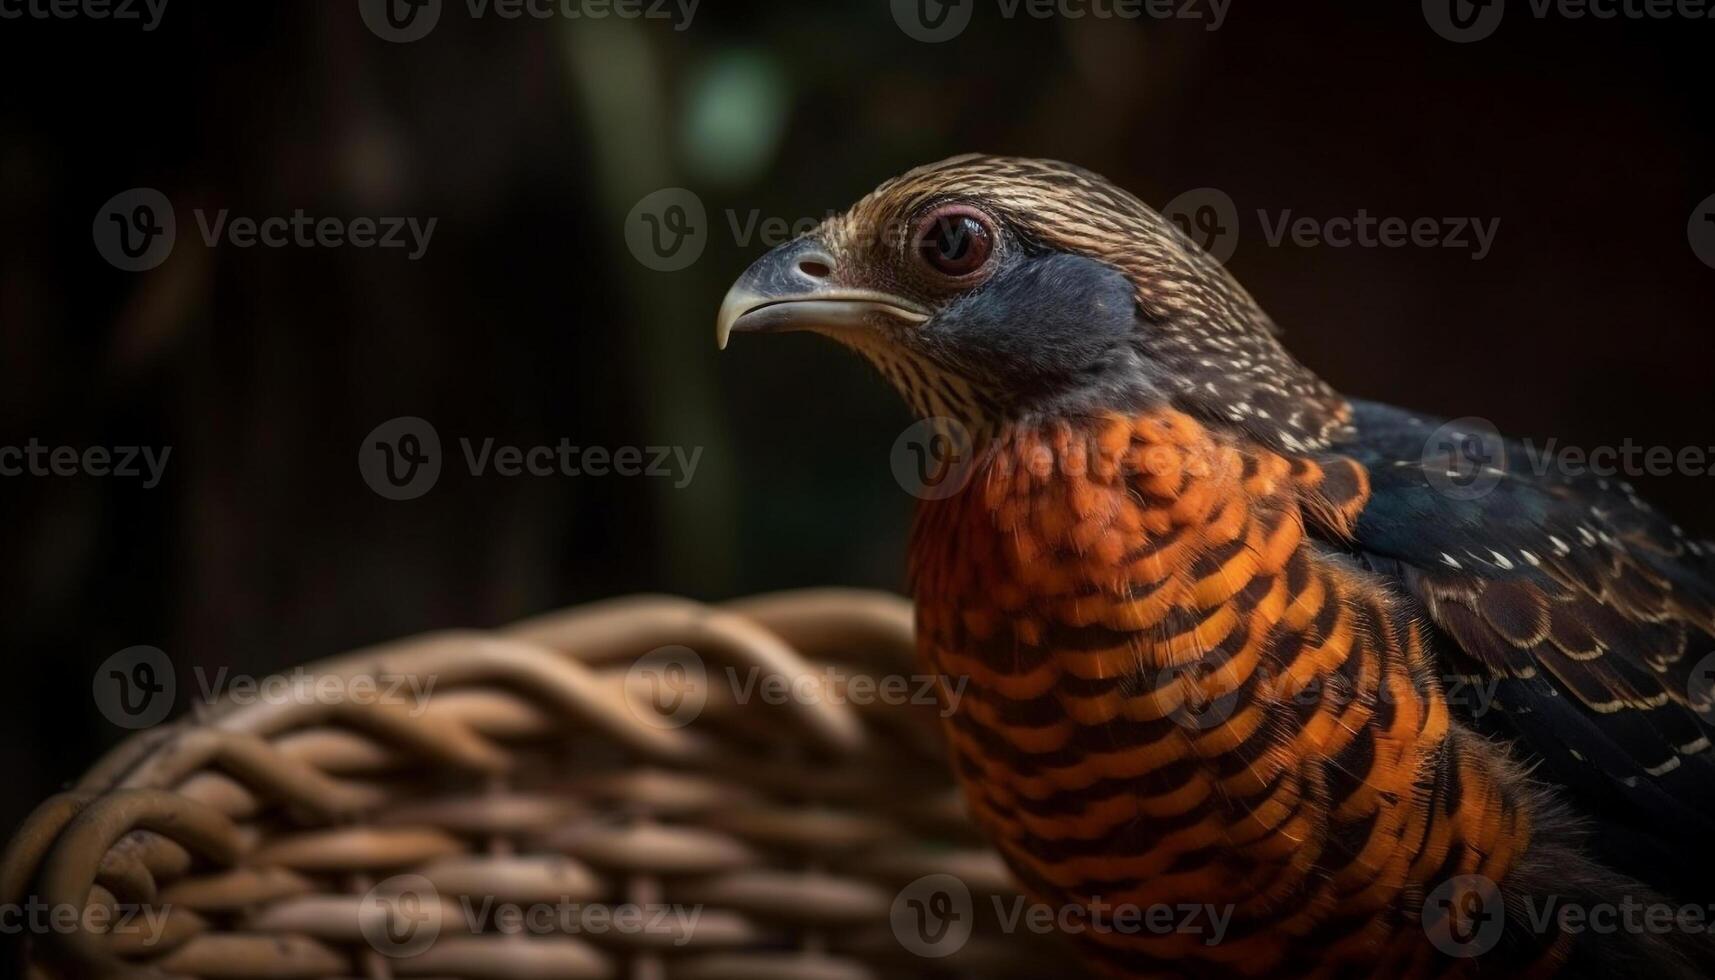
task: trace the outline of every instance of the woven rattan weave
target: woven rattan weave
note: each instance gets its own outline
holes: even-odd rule
[[[14,959],[32,977],[162,976],[220,978],[427,977],[679,978],[683,980],[1066,975],[1068,963],[1056,946],[1034,935],[1003,934],[992,911],[1015,894],[1003,867],[967,826],[940,747],[938,708],[921,697],[875,697],[877,679],[912,675],[910,609],[902,599],[880,594],[820,589],[715,605],[645,596],[580,607],[492,632],[438,632],[308,665],[294,680],[325,679],[278,699],[220,700],[124,742],[74,786],[39,806],[12,841],[0,869],[0,899],[10,908],[75,909],[64,923],[25,929]],[[970,940],[914,953],[898,928],[913,881],[949,873],[970,890]],[[639,658],[707,671],[695,713],[648,689],[660,675]],[[432,683],[426,699],[349,697],[402,679]],[[779,674],[792,696],[765,698],[745,682]],[[916,695],[909,679],[892,690]]]

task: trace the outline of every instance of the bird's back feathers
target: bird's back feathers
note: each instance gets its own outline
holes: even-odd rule
[[[1558,784],[1600,829],[1595,844],[1623,871],[1686,897],[1715,897],[1706,854],[1715,835],[1715,767],[1709,679],[1715,648],[1715,569],[1708,550],[1654,511],[1623,481],[1565,473],[1554,461],[1470,424],[1457,426],[1376,404],[1354,402],[1355,439],[1335,449],[1364,464],[1373,490],[1356,528],[1354,546],[1367,563],[1407,592],[1435,626],[1436,648],[1454,685],[1449,702],[1479,730],[1519,739],[1518,750],[1540,777]]]

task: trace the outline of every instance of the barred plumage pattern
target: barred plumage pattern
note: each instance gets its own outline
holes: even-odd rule
[[[1232,932],[1216,946],[1195,935],[1096,935],[1116,964],[1140,973],[1260,975],[1377,962],[1421,970],[1433,956],[1410,903],[1450,875],[1480,873],[1501,881],[1531,834],[1528,819],[1480,743],[1452,729],[1424,636],[1410,612],[1306,537],[1306,523],[1344,534],[1367,498],[1366,473],[1348,460],[1290,457],[1234,444],[1181,412],[1007,431],[992,443],[964,493],[923,505],[911,547],[922,653],[944,675],[972,678],[947,726],[971,807],[1026,883],[1053,902],[1218,903],[1235,908]]]

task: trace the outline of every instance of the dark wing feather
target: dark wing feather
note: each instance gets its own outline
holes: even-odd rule
[[[1398,581],[1440,632],[1440,654],[1450,676],[1449,700],[1476,728],[1520,739],[1545,777],[1564,785],[1584,811],[1620,824],[1648,822],[1646,839],[1665,843],[1681,857],[1706,851],[1715,827],[1715,714],[1709,701],[1715,656],[1715,562],[1710,545],[1697,543],[1639,499],[1627,483],[1558,473],[1511,442],[1492,454],[1484,493],[1443,480],[1452,462],[1435,434],[1443,422],[1380,405],[1354,402],[1357,437],[1336,450],[1361,462],[1370,472],[1372,495],[1355,529],[1355,549],[1368,566]]]

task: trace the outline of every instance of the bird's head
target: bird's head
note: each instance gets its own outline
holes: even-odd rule
[[[1054,161],[969,155],[922,167],[885,183],[845,212],[761,257],[733,286],[720,309],[716,338],[723,348],[732,333],[812,330],[865,354],[898,389],[919,416],[950,416],[977,430],[1015,421],[1174,405],[1289,449],[1320,447],[1344,421],[1347,406],[1330,388],[1286,354],[1265,314],[1222,266],[1137,198],[1087,170]]]

